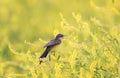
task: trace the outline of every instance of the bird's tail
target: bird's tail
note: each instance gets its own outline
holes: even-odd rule
[[[51,47],[47,47],[43,54],[40,56],[40,59],[45,58],[49,55],[51,49],[49,48]],[[42,60],[40,60],[40,65],[42,62]]]

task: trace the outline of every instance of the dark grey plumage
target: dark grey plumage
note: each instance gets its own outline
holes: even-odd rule
[[[65,37],[64,36],[63,34],[58,34],[55,39],[52,40],[47,43],[44,47],[45,49],[46,47],[46,49],[40,57],[40,59],[45,58],[47,57],[52,49],[53,48],[58,45],[61,44],[61,38]],[[40,65],[42,62],[42,60],[40,60]]]

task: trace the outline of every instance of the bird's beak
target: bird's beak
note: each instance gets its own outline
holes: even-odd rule
[[[64,35],[63,38],[66,38],[66,35]]]

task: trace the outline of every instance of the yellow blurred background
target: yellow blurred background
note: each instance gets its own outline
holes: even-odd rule
[[[54,37],[57,32],[66,34],[67,35],[71,35],[71,32],[67,32],[67,30],[62,30],[61,32],[61,21],[63,21],[61,14],[64,16],[65,20],[67,20],[74,28],[72,32],[76,32],[74,29],[78,27],[79,24],[75,22],[74,15],[74,14],[78,15],[77,17],[76,15],[76,20],[78,16],[78,20],[79,18],[79,14],[82,19],[82,21],[86,21],[87,24],[90,25],[90,29],[94,31],[96,33],[98,28],[93,26],[101,26],[112,35],[116,37],[116,33],[117,35],[118,33],[117,37],[119,38],[120,29],[120,1],[118,0],[0,0],[0,68],[1,66],[0,73],[0,78],[7,78],[5,77],[12,78],[19,78],[17,75],[12,75],[11,77],[10,72],[14,71],[13,72],[18,74],[19,72],[23,74],[23,75],[29,72],[31,73],[29,70],[23,69],[24,65],[28,64],[28,68],[30,67],[31,69],[31,66],[29,66],[35,59],[30,62],[31,63],[25,63],[28,61],[25,55],[21,58],[18,53],[23,54],[29,52],[33,54],[34,56],[37,52],[38,53],[36,56],[36,61],[38,61],[37,59],[44,49],[42,48],[46,41],[48,41]],[[87,34],[86,36],[87,30],[86,28],[86,32],[83,32],[78,30],[77,32],[78,37],[78,44],[80,43],[79,42],[83,42],[88,38],[88,40],[92,39],[88,37],[89,35]],[[32,78],[31,76],[25,75],[25,78]],[[22,66],[18,63],[23,63],[24,62]],[[97,34],[101,36],[101,32]],[[18,52],[17,56],[16,57],[15,53]],[[69,45],[68,49],[69,48],[73,49]],[[79,38],[84,36],[86,38]],[[70,77],[72,78],[72,76],[68,76],[68,78]],[[78,34],[82,32],[83,34]],[[33,57],[31,56],[31,58],[35,58]],[[24,78],[23,76],[20,78]],[[52,78],[52,76],[49,77]],[[43,44],[42,42],[43,39]],[[105,76],[108,77],[110,76]]]

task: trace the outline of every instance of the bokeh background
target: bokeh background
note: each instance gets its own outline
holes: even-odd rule
[[[0,0],[0,68],[0,78],[66,78],[64,77],[71,78],[120,78],[120,51],[119,53],[120,47],[120,0],[30,0]],[[40,54],[44,51],[43,47],[46,42],[55,37],[57,33],[62,33],[68,36],[64,39],[59,51],[56,51],[56,56],[52,55],[51,61],[47,61],[40,65],[39,64],[39,58]]]

